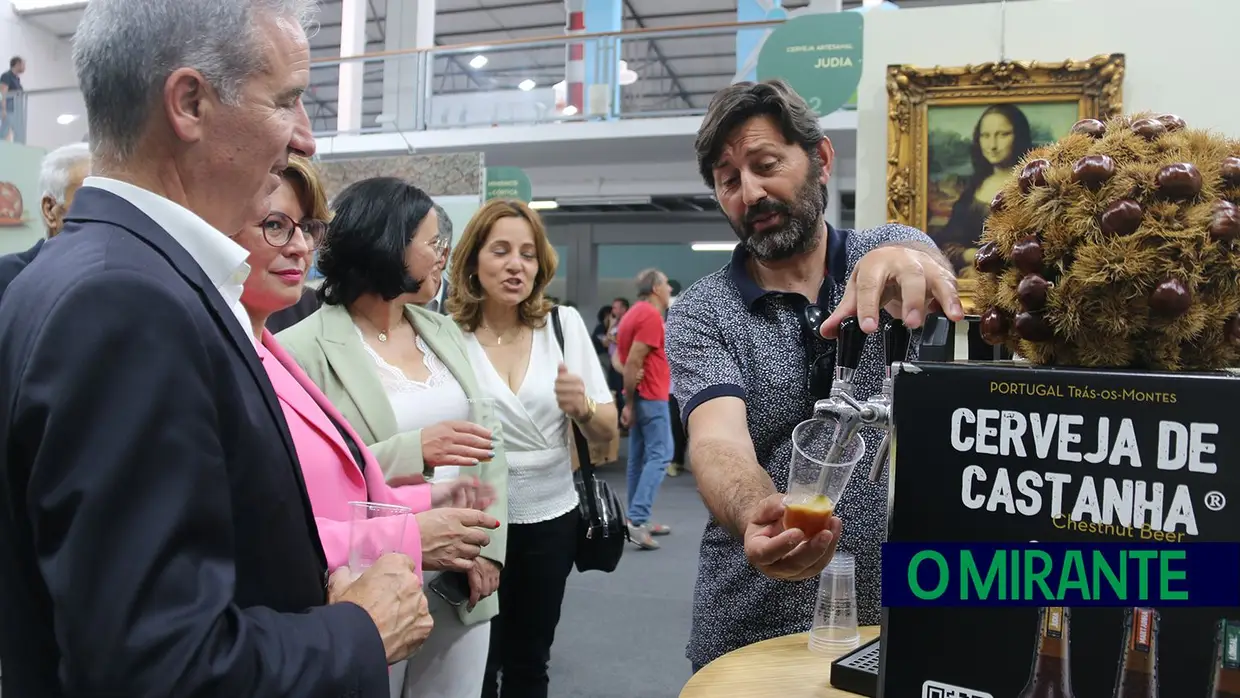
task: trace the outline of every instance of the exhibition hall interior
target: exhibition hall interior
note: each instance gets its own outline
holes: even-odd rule
[[[219,196],[157,194],[194,222],[140,204],[128,174],[151,163],[90,130],[119,99],[91,96],[109,73],[90,62],[143,34],[124,22],[183,24],[210,12],[152,9],[164,1],[46,0],[0,0],[0,508],[0,580],[24,590],[1,605],[0,695],[326,695],[546,698],[920,698],[1240,696],[1240,530],[1226,503],[1240,494],[1240,425],[1223,405],[1240,396],[1240,99],[1232,79],[1238,0],[174,0],[237,9],[260,37],[266,17],[313,4],[310,23],[275,23],[309,46],[290,154],[262,178],[280,180],[260,225],[222,231]],[[265,397],[273,426],[250,441],[288,449],[324,579],[339,568],[354,575],[308,607],[356,602],[381,630],[310,681],[287,652],[239,682],[194,674],[208,647],[168,659],[143,625],[84,610],[110,601],[71,590],[63,570],[101,578],[136,618],[168,577],[154,567],[127,589],[72,530],[93,529],[96,550],[125,550],[124,533],[88,518],[146,510],[175,486],[132,473],[106,485],[52,440],[74,362],[45,335],[73,289],[62,276],[95,273],[80,238],[107,235],[98,247],[163,286],[211,280],[192,292],[249,355],[226,364]],[[87,393],[73,399],[71,442],[110,430],[108,446],[81,447],[125,469],[141,457],[110,412],[131,412],[169,470],[229,472],[247,441],[181,464],[191,433],[171,400],[102,407],[94,430]],[[237,573],[202,572],[195,585],[222,585],[242,618],[275,581],[242,582],[244,521],[262,521],[279,548],[277,514],[228,514],[262,499],[301,525],[292,492],[219,500],[215,523],[178,519],[189,538],[163,538],[156,558],[231,516]],[[414,644],[394,651],[364,574],[407,552],[426,629]],[[152,358],[144,388],[82,371],[79,389],[193,393],[180,380],[225,350],[188,340],[148,351],[187,357],[171,381]],[[190,116],[175,116],[176,67],[133,51],[168,83],[131,81],[123,95],[163,97],[125,112],[189,143]],[[214,229],[250,253],[242,275],[224,282],[165,221]],[[186,145],[219,186],[255,154],[263,123],[218,146]],[[192,326],[152,310],[150,333],[80,332],[102,364],[126,335],[157,342]],[[303,438],[317,439],[348,464],[332,515]],[[329,688],[375,656],[382,636],[389,673],[352,692]],[[219,406],[222,439],[266,411],[256,401]],[[304,560],[294,545],[259,567],[291,575]],[[80,648],[95,624],[118,658]],[[400,519],[397,543],[371,540],[385,516]],[[109,200],[124,199],[130,222],[99,222]],[[202,72],[225,112],[238,103]],[[288,55],[277,39],[236,42]],[[263,58],[264,77],[286,63]]]

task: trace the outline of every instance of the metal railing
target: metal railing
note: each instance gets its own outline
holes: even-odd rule
[[[714,93],[732,83],[737,73],[736,33],[769,31],[783,22],[767,22],[715,24],[496,41],[485,44],[461,45],[376,53],[342,59],[321,57],[312,61],[310,86],[303,99],[316,136],[575,122],[702,115]],[[20,101],[13,118],[13,140],[50,148],[85,137],[85,109],[79,92],[72,88],[30,91],[14,97]],[[578,105],[571,103],[566,79],[570,44],[581,44],[585,58],[583,98]],[[340,97],[340,72],[353,71],[353,91]]]
[[[714,93],[732,83],[737,71],[735,40],[738,31],[766,31],[782,23],[771,21],[569,35],[378,53],[341,59],[316,59],[312,66],[311,88],[304,99],[316,135],[419,130],[702,115]],[[581,44],[585,58],[583,99],[573,104],[566,80],[570,45]],[[339,91],[341,71],[353,70],[355,87],[342,106]]]
[[[6,93],[0,100],[0,105],[4,106],[0,111],[0,141],[4,141],[22,144],[27,142],[27,131],[28,99],[26,93],[19,91]]]

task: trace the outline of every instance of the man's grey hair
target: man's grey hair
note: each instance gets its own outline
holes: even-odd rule
[[[438,234],[440,239],[444,239],[451,243],[453,234],[453,225],[450,217],[440,204],[436,203],[432,206],[436,213],[438,221]]]
[[[636,278],[637,294],[639,298],[645,298],[653,295],[654,289],[665,277],[664,273],[654,267],[641,271]]]
[[[265,45],[260,17],[264,16],[309,27],[317,11],[317,0],[91,0],[86,6],[73,40],[73,61],[88,113],[89,128],[95,155],[123,161],[132,157],[150,116],[157,107],[167,79],[175,70],[186,67],[199,71],[227,104],[238,105],[245,80],[264,69]]]
[[[58,204],[63,204],[73,171],[83,164],[89,165],[91,157],[88,143],[75,143],[58,148],[45,156],[41,164],[39,185],[42,196],[49,197]]]
[[[800,146],[815,161],[818,157],[816,148],[825,138],[817,117],[806,101],[783,80],[773,79],[768,81],[736,83],[716,93],[708,107],[696,139],[695,148],[700,174],[707,187],[715,189],[714,169],[727,139],[736,128],[756,116],[766,115],[774,118],[788,143]]]

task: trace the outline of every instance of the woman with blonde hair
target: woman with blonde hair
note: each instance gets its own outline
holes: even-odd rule
[[[576,309],[555,306],[543,295],[558,263],[539,215],[519,201],[491,200],[468,223],[452,256],[447,308],[464,333],[468,352],[482,388],[497,400],[508,461],[508,551],[499,586],[500,615],[493,619],[483,698],[541,698],[548,695],[548,664],[566,584],[576,553],[578,498],[573,480],[569,422],[575,420],[589,440],[607,441],[616,437],[618,415],[587,329]],[[553,313],[557,313],[565,341],[562,350],[553,330]]]

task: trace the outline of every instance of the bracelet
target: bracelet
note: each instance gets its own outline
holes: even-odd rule
[[[587,396],[587,409],[586,413],[583,417],[574,419],[580,424],[585,424],[590,422],[595,416],[597,409],[597,402],[591,397]]]

